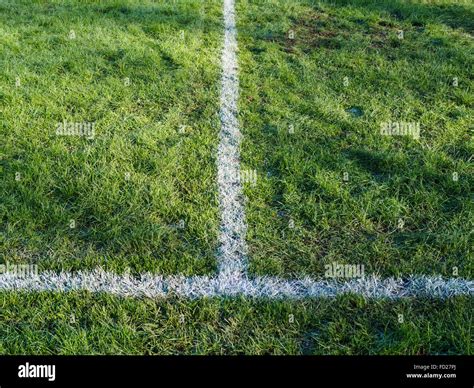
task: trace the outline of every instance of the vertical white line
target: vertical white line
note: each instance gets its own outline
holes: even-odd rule
[[[218,266],[219,276],[240,278],[246,275],[247,266],[245,237],[246,231],[245,215],[243,203],[242,187],[240,175],[240,156],[239,152],[241,135],[237,116],[238,112],[238,96],[239,88],[237,58],[237,34],[235,20],[235,0],[224,0],[223,10],[224,20],[224,44],[222,54],[222,82],[220,115],[221,123],[220,138],[217,161],[218,173],[219,201],[221,216],[219,239]]]

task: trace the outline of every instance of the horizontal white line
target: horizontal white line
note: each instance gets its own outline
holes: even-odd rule
[[[143,274],[137,277],[115,274],[98,269],[90,272],[68,272],[56,273],[47,271],[33,276],[26,277],[10,274],[0,274],[0,291],[29,291],[33,292],[44,291],[67,292],[84,290],[96,293],[107,293],[121,296],[136,297],[162,298],[175,296],[189,298],[245,296],[249,297],[279,299],[329,298],[344,294],[355,294],[370,298],[390,298],[419,297],[444,298],[460,295],[474,296],[474,281],[460,278],[449,278],[422,276],[411,276],[405,279],[368,277],[346,281],[326,280],[314,280],[307,278],[299,280],[290,280],[268,277],[259,277],[252,279],[239,276],[222,275],[215,277],[198,276],[194,277],[174,276],[164,277],[151,274]]]

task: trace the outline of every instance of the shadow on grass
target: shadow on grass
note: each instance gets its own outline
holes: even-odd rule
[[[468,215],[468,204],[472,199],[473,178],[466,173],[457,183],[452,178],[452,172],[461,167],[465,170],[472,150],[462,138],[444,141],[437,155],[429,137],[418,143],[406,138],[396,137],[388,141],[373,134],[374,118],[368,108],[358,117],[347,118],[329,117],[316,103],[309,109],[305,99],[315,97],[294,79],[311,69],[302,64],[320,60],[326,65],[333,59],[347,58],[347,64],[333,63],[325,68],[326,72],[365,71],[349,61],[353,52],[364,52],[370,66],[370,54],[376,55],[377,64],[393,62],[419,64],[434,57],[438,63],[428,64],[427,69],[435,69],[437,64],[453,64],[453,71],[464,70],[468,47],[464,51],[453,36],[443,44],[426,35],[424,40],[413,40],[410,46],[403,46],[395,36],[399,27],[410,28],[417,34],[427,33],[429,24],[444,24],[461,32],[472,32],[473,10],[460,4],[443,5],[414,3],[398,1],[336,1],[320,1],[317,6],[307,2],[300,2],[313,8],[314,14],[301,11],[302,16],[286,15],[290,23],[271,24],[272,16],[266,13],[261,22],[254,14],[248,16],[255,24],[253,29],[248,25],[238,30],[253,58],[252,66],[258,68],[260,64],[276,63],[270,79],[282,78],[283,82],[288,82],[288,99],[275,97],[274,92],[265,90],[265,80],[255,88],[260,102],[254,108],[261,121],[253,130],[259,147],[264,151],[254,150],[267,164],[261,167],[261,174],[271,171],[273,196],[266,204],[255,204],[256,208],[267,205],[283,214],[289,213],[306,226],[309,234],[315,225],[307,213],[313,208],[309,202],[316,200],[327,206],[326,211],[332,211],[335,204],[341,204],[341,212],[332,214],[331,232],[336,235],[351,233],[364,234],[364,230],[350,230],[350,225],[345,225],[344,212],[353,205],[343,206],[347,197],[364,212],[377,200],[389,207],[373,215],[387,244],[405,249],[407,258],[410,252],[415,253],[415,244],[420,243],[438,251],[440,259],[461,260],[469,254],[466,237],[454,247],[455,233],[464,233],[470,228],[458,220]],[[413,83],[400,83],[401,92],[392,95],[403,99],[403,87],[420,103],[422,112],[416,111],[415,116],[433,109],[433,92],[444,80],[435,70],[426,86],[420,87],[415,78]],[[317,129],[307,128],[310,134],[278,136],[278,123],[287,120],[286,115],[305,116],[318,123]],[[332,191],[312,177],[322,171],[322,176],[342,177],[344,170],[360,181],[343,188],[344,196],[340,196],[337,190]],[[410,209],[408,217],[416,219],[405,232],[394,230],[397,218],[404,215],[390,210],[391,199],[402,207],[407,203]],[[330,89],[334,79],[330,78],[327,99],[338,105],[354,102],[341,90]],[[293,255],[300,246],[291,247],[292,242],[288,239],[288,250],[280,256],[297,260]],[[378,78],[370,86],[370,91],[380,95],[381,103],[387,96],[383,89],[377,90]],[[268,104],[272,99],[288,110],[280,114]],[[282,26],[295,29],[297,38],[290,40]],[[469,108],[469,99],[459,102],[464,118]],[[294,190],[300,199],[297,205],[288,199]],[[337,134],[326,134],[319,128],[332,128]],[[415,48],[413,42],[426,42],[427,46]],[[395,108],[403,110],[406,106],[393,103]],[[402,75],[396,74],[403,79],[408,72],[408,68]],[[311,56],[312,51],[318,51],[319,56]],[[354,36],[353,31],[359,33],[360,40]],[[423,57],[423,49],[429,53]],[[325,102],[324,95],[318,101]],[[364,101],[358,101],[364,109]],[[391,39],[386,30],[393,34]],[[259,74],[259,80],[265,77]]]
[[[387,0],[383,1],[377,0],[323,0],[321,3],[334,5],[340,7],[352,7],[364,12],[377,13],[388,16],[401,21],[406,21],[411,23],[415,26],[424,26],[430,22],[439,22],[445,24],[454,29],[461,28],[470,33],[474,32],[474,13],[473,9],[465,6],[460,2],[454,2],[449,3],[435,0],[430,3],[424,3],[413,1]],[[469,4],[466,0],[465,5]]]

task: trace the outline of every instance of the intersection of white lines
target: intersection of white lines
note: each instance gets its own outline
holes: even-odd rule
[[[110,273],[100,270],[56,273],[49,270],[33,276],[24,277],[9,273],[0,274],[0,291],[49,291],[64,292],[85,290],[93,292],[103,292],[121,296],[142,297],[164,297],[175,296],[191,298],[234,296],[240,296],[282,299],[295,299],[325,297],[335,297],[342,294],[352,293],[371,298],[392,298],[415,297],[444,298],[459,295],[474,295],[474,281],[460,278],[446,278],[425,276],[411,276],[405,279],[387,278],[383,279],[373,276],[348,281],[303,279],[291,280],[269,277],[249,278],[247,271],[247,251],[245,241],[246,228],[242,189],[240,177],[240,159],[239,152],[241,135],[237,115],[237,108],[239,85],[237,63],[237,33],[235,19],[235,0],[224,0],[224,42],[222,56],[221,108],[220,112],[221,126],[217,160],[219,200],[221,219],[219,238],[218,265],[218,273],[216,277],[200,276],[186,277],[177,275],[167,277],[145,274],[135,277]]]

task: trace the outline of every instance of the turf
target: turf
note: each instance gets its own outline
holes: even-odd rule
[[[251,273],[261,275],[271,274],[288,277],[307,275],[322,278],[331,263],[364,265],[365,274],[404,276],[418,274],[473,277],[473,206],[472,197],[474,178],[472,163],[473,94],[472,61],[474,52],[472,43],[474,7],[466,2],[370,1],[243,1],[238,1],[241,93],[240,108],[244,140],[242,151],[242,169],[257,172],[257,184],[246,184],[248,233]],[[417,122],[421,131],[419,139],[408,136],[385,136],[380,133],[381,122]]]
[[[242,151],[251,274],[324,277],[324,265],[334,262],[366,265],[366,275],[443,274],[472,279],[472,181],[472,60],[473,6],[463,1],[327,1],[239,0],[237,4],[240,80],[240,117],[243,136]],[[215,274],[218,216],[215,159],[219,127],[220,53],[223,29],[220,0],[153,1],[149,0],[78,1],[0,0],[0,133],[3,141],[0,150],[0,263],[39,263],[40,269],[69,270],[103,268],[109,271],[190,275]],[[1,292],[0,297],[0,354],[472,354],[473,298],[370,300],[354,295],[294,302],[236,298],[151,300],[80,292],[56,293]],[[421,125],[421,139],[380,136],[381,121],[418,121]],[[96,137],[56,136],[56,125],[63,121],[96,123]],[[245,181],[255,169],[258,181]]]
[[[214,272],[218,222],[215,174],[215,151],[217,147],[221,34],[221,1],[114,1],[110,2],[78,1],[15,1],[0,2],[0,101],[2,145],[0,159],[2,182],[0,189],[0,262],[37,263],[40,269],[72,270],[102,267],[111,271],[205,274]],[[71,123],[95,123],[95,135],[92,140],[82,136],[58,136],[55,129],[64,121]]]
[[[368,301],[358,297],[346,297],[330,300],[295,302],[243,300],[244,299],[184,301],[179,299],[163,301],[124,299],[110,296],[85,293],[58,294],[54,293],[10,293],[0,295],[0,353],[17,354],[307,354],[472,354],[472,312],[474,307],[472,298],[457,298],[445,301],[410,299],[402,301]]]

